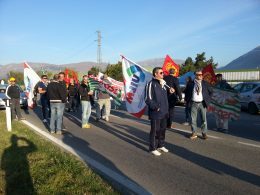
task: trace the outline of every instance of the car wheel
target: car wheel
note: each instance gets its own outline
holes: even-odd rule
[[[249,102],[248,109],[248,110],[250,114],[255,114],[259,111],[258,110],[255,104],[251,102],[250,104]]]

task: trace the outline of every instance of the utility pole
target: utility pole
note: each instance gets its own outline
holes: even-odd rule
[[[98,31],[96,31],[98,36],[97,43],[98,43],[97,52],[97,63],[100,68],[101,66],[102,61],[101,50],[101,33],[98,29]]]

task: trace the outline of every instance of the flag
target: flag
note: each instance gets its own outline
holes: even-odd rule
[[[203,75],[203,80],[207,81],[208,82],[213,85],[216,83],[216,78],[212,64],[208,64],[210,65],[205,66],[202,71]]]
[[[139,118],[142,116],[145,110],[146,105],[145,100],[145,87],[148,82],[152,80],[152,74],[150,73],[139,65],[129,60],[123,56],[122,57],[122,67],[124,79],[125,91],[125,99],[127,111],[131,114]]]
[[[169,75],[169,70],[173,68],[175,71],[174,76],[177,77],[179,76],[179,69],[180,69],[179,65],[174,62],[170,57],[169,55],[166,55],[164,63],[162,68],[164,73],[164,75]]]
[[[240,106],[239,96],[237,92],[235,91],[225,90],[223,89],[213,88],[213,93],[211,102],[208,108],[208,111],[211,112],[216,113],[223,119],[238,120],[240,115],[241,105]]]
[[[34,96],[33,91],[36,84],[41,80],[37,73],[27,64],[29,63],[24,62],[24,76],[25,92],[26,93],[28,100],[28,105],[31,109],[32,108],[34,107],[33,98]]]

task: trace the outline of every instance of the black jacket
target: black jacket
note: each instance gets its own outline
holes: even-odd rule
[[[206,107],[210,104],[211,98],[213,92],[212,88],[209,84],[209,83],[203,80],[202,81],[202,89],[203,103],[204,107]],[[194,85],[195,85],[193,80],[192,83],[189,85],[187,85],[185,96],[185,99],[188,105],[191,105],[193,93]],[[187,94],[187,98],[186,96]]]
[[[76,97],[78,92],[78,85],[74,84],[74,85],[69,84],[68,89],[68,96],[71,97],[71,96]]]
[[[149,119],[162,119],[168,116],[168,104],[167,91],[165,86],[164,85],[163,89],[158,80],[153,78],[147,85],[146,88],[146,101],[145,101],[148,106],[148,109]]]
[[[20,88],[16,85],[9,85],[6,89],[6,94],[8,98],[13,99],[13,98],[15,99],[19,99],[20,97]]]
[[[89,85],[87,85],[83,83],[82,83],[79,88],[79,93],[81,97],[81,101],[90,101],[90,95],[88,95],[88,93],[90,90],[90,89]]]
[[[52,81],[54,82],[49,83],[47,87],[47,96],[51,103],[56,103],[54,102],[58,103],[59,102],[66,103],[67,99],[66,92],[66,88],[60,83],[56,81]]]
[[[170,87],[174,88],[175,90],[175,92],[174,93],[170,93],[168,88],[167,91],[169,107],[174,107],[179,98],[180,102],[182,98],[182,93],[179,85],[179,81],[178,78],[175,77],[171,75],[167,75],[164,79],[165,80],[167,85]]]

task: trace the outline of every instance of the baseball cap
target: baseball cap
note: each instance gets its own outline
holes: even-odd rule
[[[13,77],[12,77],[8,80],[11,82],[17,80]]]

